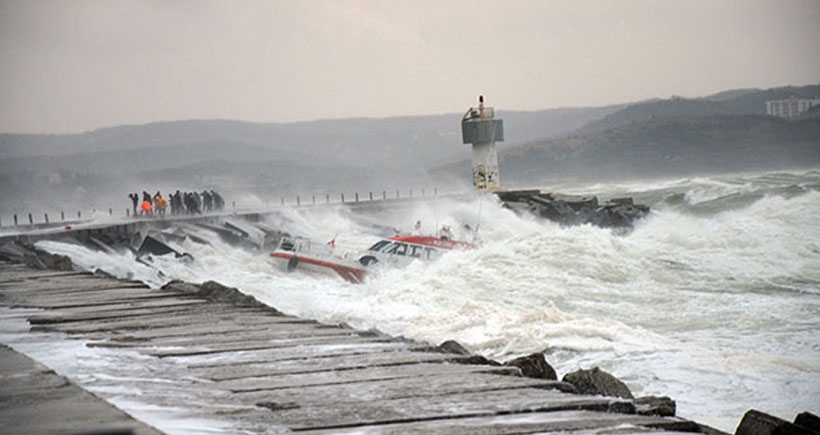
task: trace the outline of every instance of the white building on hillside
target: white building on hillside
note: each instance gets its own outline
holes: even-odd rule
[[[767,114],[771,116],[778,116],[790,120],[795,118],[812,108],[812,107],[820,105],[820,98],[809,99],[797,98],[793,97],[788,99],[768,101],[766,102]]]

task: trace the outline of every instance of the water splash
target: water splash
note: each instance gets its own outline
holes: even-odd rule
[[[328,322],[345,322],[437,344],[454,338],[474,351],[499,360],[542,350],[560,373],[596,364],[624,379],[636,394],[666,394],[678,400],[679,414],[731,431],[747,408],[757,407],[786,418],[815,405],[820,383],[820,259],[820,171],[769,173],[716,178],[706,177],[594,186],[608,197],[627,195],[654,207],[651,216],[626,237],[592,226],[566,227],[514,214],[492,198],[435,199],[404,209],[386,207],[364,214],[348,208],[292,209],[270,219],[269,225],[322,241],[336,237],[339,249],[360,250],[397,229],[407,231],[420,219],[425,232],[432,233],[444,223],[468,235],[463,223],[480,229],[481,248],[451,253],[432,264],[415,263],[406,269],[382,270],[362,285],[351,285],[339,279],[278,271],[263,252],[249,252],[215,241],[210,246],[188,243],[183,247],[198,260],[188,267],[169,261],[161,266],[163,277],[135,263],[129,254],[107,255],[56,242],[37,243],[46,250],[70,256],[85,269],[99,267],[118,276],[131,276],[157,286],[172,278],[198,282],[214,280],[236,287],[285,312]],[[569,193],[591,193],[590,186],[579,186]]]

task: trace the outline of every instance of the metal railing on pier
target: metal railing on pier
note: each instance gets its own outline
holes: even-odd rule
[[[239,204],[239,210],[236,202],[229,200],[224,210],[207,211],[202,214],[236,213],[242,211],[262,211],[285,207],[305,207],[335,205],[343,204],[347,205],[364,204],[376,202],[394,202],[433,199],[439,196],[439,189],[423,187],[414,189],[397,189],[361,192],[357,191],[340,192],[335,194],[323,193],[277,195],[266,198],[264,206],[258,204]],[[8,213],[0,214],[0,228],[8,229],[13,227],[28,228],[59,226],[104,219],[139,218],[154,218],[179,217],[186,216],[186,213],[172,215],[170,206],[164,215],[146,215],[134,212],[133,207],[128,207],[128,201],[123,201],[127,206],[107,207],[103,206],[72,210],[27,211],[18,213]]]

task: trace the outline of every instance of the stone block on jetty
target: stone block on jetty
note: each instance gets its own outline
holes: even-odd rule
[[[795,417],[794,424],[804,428],[806,428],[820,435],[820,417],[811,413],[807,412],[802,412]]]
[[[672,416],[676,416],[676,402],[667,396],[646,396],[634,399],[633,402],[636,406],[636,413],[643,415]]]
[[[447,340],[439,345],[439,350],[445,353],[450,353],[460,355],[471,355],[471,352],[458,342],[454,340]]]
[[[150,254],[162,256],[171,253],[177,258],[181,257],[183,254],[153,236],[147,235],[142,241],[137,251],[137,256],[141,257],[145,255]]]
[[[574,385],[579,394],[583,394],[598,395],[631,399],[635,398],[634,397],[628,387],[621,381],[614,376],[596,367],[586,370],[581,369],[565,375],[561,381]]]
[[[194,284],[176,280],[163,285],[162,290],[172,291],[194,295],[198,296],[213,302],[227,303],[239,307],[256,307],[274,311],[280,314],[277,310],[273,309],[262,303],[252,296],[244,294],[236,288],[228,287],[214,281],[207,281],[201,284]]]
[[[151,235],[147,235],[142,241],[136,255],[138,260],[145,264],[149,265],[152,261],[150,256],[153,255],[161,256],[173,253],[174,257],[188,263],[193,262],[194,257],[187,253],[182,253],[172,247],[167,243]]]
[[[557,380],[557,375],[554,369],[545,359],[543,353],[535,353],[530,355],[517,358],[507,362],[503,365],[518,367],[524,376],[533,378],[553,380]]]
[[[735,432],[736,435],[816,435],[820,434],[820,426],[818,426],[818,417],[806,412],[799,414],[793,423],[787,421],[764,413],[756,410],[749,410],[742,419]]]
[[[62,271],[73,271],[74,269],[72,261],[69,257],[62,255],[51,254],[30,244],[19,241],[14,241],[3,244],[0,248],[0,260],[4,260],[17,263],[23,263],[31,267],[39,269],[48,269]]]

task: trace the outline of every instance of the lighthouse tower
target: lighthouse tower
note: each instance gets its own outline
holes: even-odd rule
[[[502,119],[494,119],[494,111],[492,107],[484,107],[484,97],[479,95],[479,105],[477,109],[472,107],[466,112],[461,122],[463,142],[465,144],[472,144],[472,164],[473,184],[476,189],[483,190],[500,190],[498,159],[495,142],[504,140]]]

